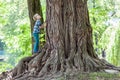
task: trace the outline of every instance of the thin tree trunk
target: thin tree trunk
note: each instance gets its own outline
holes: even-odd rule
[[[33,20],[33,16],[36,12],[37,13],[41,15],[42,18],[41,19],[42,24],[43,22],[43,17],[42,16],[43,16],[42,12],[42,8],[41,5],[40,0],[27,0],[29,13],[30,22],[31,28],[31,35],[32,35],[34,24],[35,21]],[[34,41],[33,40],[33,36],[32,39],[32,53],[33,51],[33,45]]]

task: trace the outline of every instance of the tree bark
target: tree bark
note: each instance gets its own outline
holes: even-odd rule
[[[43,17],[42,16],[43,16],[42,12],[42,8],[40,0],[27,0],[29,13],[30,22],[31,28],[31,35],[32,35],[34,24],[35,21],[33,20],[33,16],[36,12],[37,13],[41,15],[42,19],[41,17],[41,21],[43,24]],[[33,45],[34,41],[33,40],[33,36],[32,39],[32,49],[33,49]],[[33,50],[31,51],[33,52]]]
[[[48,24],[47,28],[48,36],[47,40],[49,43],[52,49],[52,51],[54,51],[57,56],[58,54],[58,62],[60,62],[61,67],[66,67],[63,65],[66,65],[71,68],[73,67],[73,65],[80,69],[80,70],[85,71],[93,71],[95,70],[95,66],[97,66],[97,63],[94,63],[94,58],[95,60],[98,58],[94,51],[92,37],[92,29],[89,21],[89,17],[87,5],[87,0],[56,0],[50,1],[52,0],[47,0],[47,16]]]

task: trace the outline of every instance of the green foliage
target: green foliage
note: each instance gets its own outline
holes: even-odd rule
[[[102,46],[98,46],[99,43],[101,38],[102,34],[106,29],[108,27],[105,23],[108,19],[108,14],[109,10],[107,10],[104,8],[103,8],[102,4],[104,3],[100,2],[100,0],[99,1],[93,0],[89,0],[88,4],[89,8],[90,21],[93,29],[93,33],[94,47],[100,50],[97,51],[98,55],[99,53],[100,55]],[[97,40],[97,44],[96,42]]]
[[[5,66],[4,68],[5,65],[11,68],[13,68],[10,66],[15,66],[21,58],[25,57],[26,56],[30,56],[32,51],[31,46],[32,48],[31,41],[31,35],[30,22],[28,13],[27,2],[26,0],[4,0],[6,1],[1,0],[0,5],[0,34],[1,34],[0,36],[0,40],[3,40],[0,42],[4,42],[6,44],[5,51],[6,49],[7,61],[6,59],[5,64],[3,63],[1,63],[2,67],[1,65],[2,68],[0,68],[2,71],[7,69],[6,68]],[[41,0],[43,13],[44,20],[45,20],[46,8],[46,4],[45,0]],[[40,36],[41,45],[43,46],[43,43],[45,43],[45,34],[44,29]]]
[[[119,54],[119,49],[120,51],[119,44],[119,40],[120,42],[119,35],[119,30],[120,28],[118,23],[119,21],[120,13],[119,15],[120,9],[119,11],[120,7],[117,3],[119,3],[120,2],[119,0],[115,1],[111,0],[107,1],[108,0],[89,0],[88,2],[90,17],[91,24],[93,28],[93,34],[94,48],[98,50],[95,52],[99,55],[101,55],[102,51],[102,49],[106,49],[105,50],[107,56],[107,60],[112,63],[118,66],[120,66],[119,59],[120,61]],[[97,45],[96,43],[97,40]]]
[[[0,14],[1,18],[0,16],[0,22],[2,19],[0,30],[0,34],[2,34],[2,40],[6,45],[6,53],[7,51],[6,55],[8,55],[8,60],[7,58],[6,64],[3,64],[3,66],[6,65],[8,62],[8,66],[11,65],[13,66],[17,64],[18,60],[19,60],[23,57],[30,55],[31,55],[31,31],[30,26],[28,13],[27,8],[27,2],[23,0],[19,1],[20,0],[12,1],[14,0],[10,0],[8,1],[4,1],[0,3],[0,5],[3,11],[0,11],[2,14]],[[3,13],[5,15],[2,15]]]
[[[4,71],[9,70],[14,67],[10,64],[6,62],[0,62],[0,73]]]
[[[46,0],[40,0],[41,3],[43,16],[44,20],[46,20]]]
[[[109,55],[107,57],[108,60],[114,64],[120,66],[120,61],[119,63],[120,57],[119,59],[120,53],[120,45],[119,47],[120,39],[120,30],[119,26],[114,28],[111,30],[115,30],[110,32],[112,32],[109,37],[108,40],[108,42],[105,42],[109,44],[107,45],[106,43],[107,47],[107,51],[106,49],[107,53],[109,53]]]

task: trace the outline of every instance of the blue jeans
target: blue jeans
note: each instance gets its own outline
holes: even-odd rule
[[[34,40],[34,44],[33,53],[37,53],[39,49],[39,33],[33,33]]]

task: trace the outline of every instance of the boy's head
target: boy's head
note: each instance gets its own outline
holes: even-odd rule
[[[37,21],[35,20],[40,20],[41,16],[40,15],[36,13],[33,17],[33,20]]]

